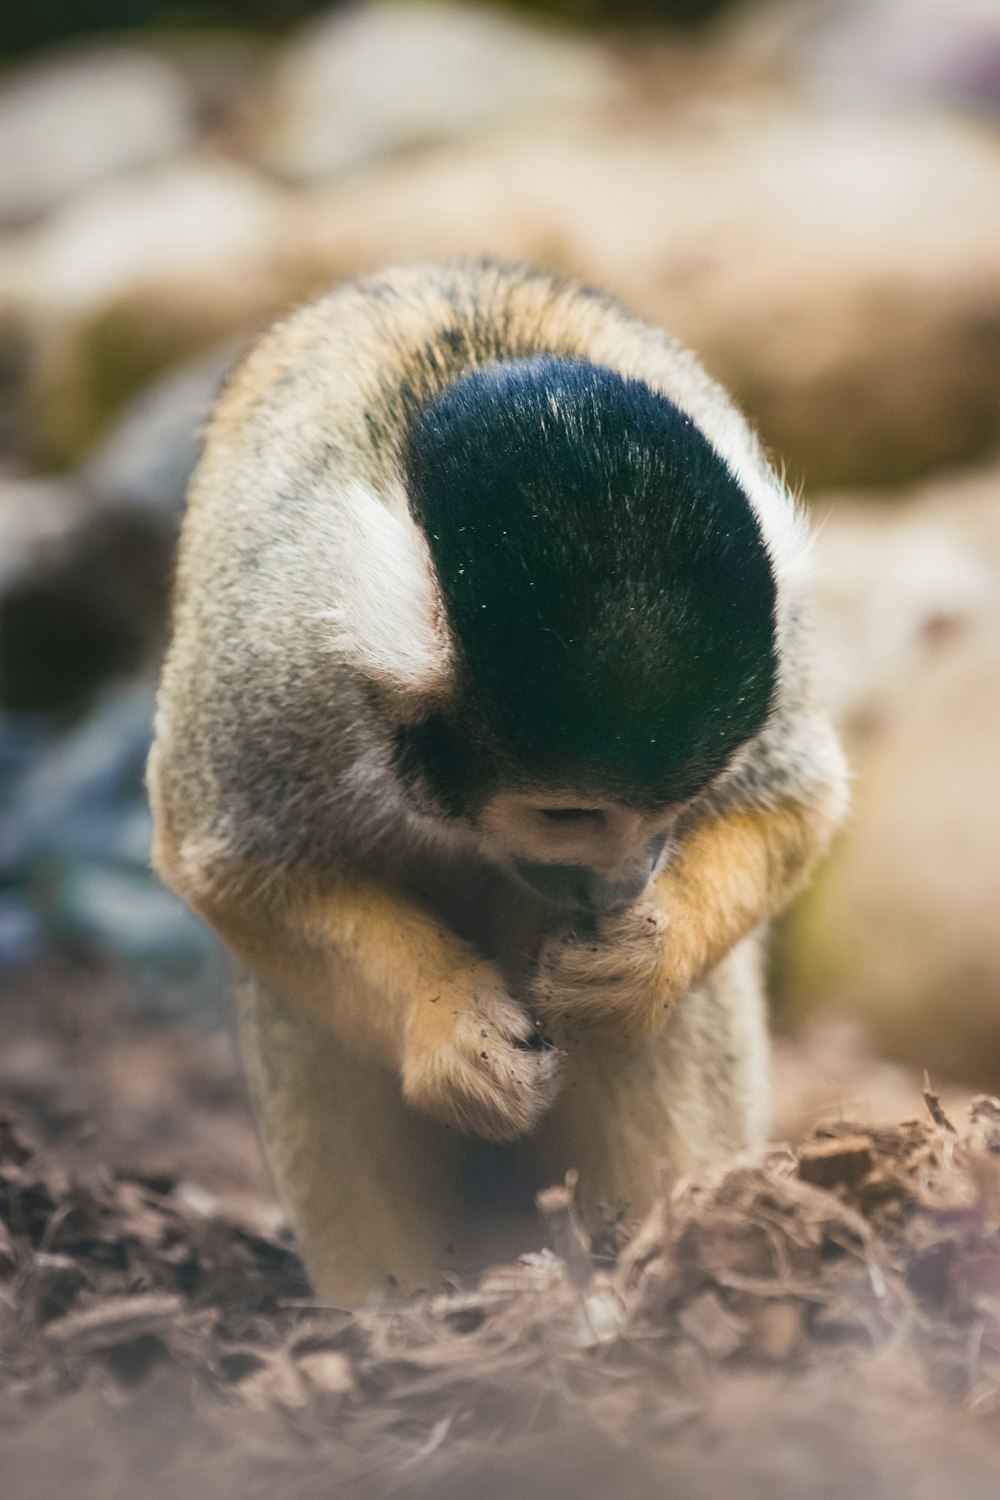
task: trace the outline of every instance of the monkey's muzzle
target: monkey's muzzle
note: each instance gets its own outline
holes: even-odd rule
[[[594,914],[630,905],[643,893],[649,881],[651,869],[645,869],[629,880],[612,881],[588,866],[555,864],[515,859],[516,873],[524,884],[547,901],[569,911]]]

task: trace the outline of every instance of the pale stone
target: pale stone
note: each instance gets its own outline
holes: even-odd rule
[[[135,49],[103,47],[43,61],[16,71],[0,93],[0,225],[24,223],[104,180],[168,161],[190,147],[195,135],[194,111],[189,92],[181,77],[164,61]]]
[[[289,280],[272,285],[269,257],[277,257],[283,243],[282,194],[240,165],[210,158],[197,158],[130,181],[104,185],[35,229],[22,232],[0,245],[0,311],[28,343],[27,401],[35,444],[59,463],[81,454],[125,399],[160,369],[214,345],[235,329],[252,327],[262,315],[278,313],[288,295]]]
[[[746,78],[763,71],[789,79],[810,95],[843,107],[890,107],[927,101],[995,113],[1000,104],[1000,9],[995,0],[762,0],[752,0],[736,10],[721,28],[722,42]]]
[[[54,476],[0,479],[0,600],[11,586],[47,563],[59,550],[66,536],[86,513],[88,506],[85,492],[72,481]]]
[[[51,320],[104,304],[138,283],[166,275],[192,278],[215,265],[225,265],[268,244],[274,233],[281,196],[241,165],[209,157],[195,158],[132,179],[105,184],[35,229],[11,238],[0,264],[0,291],[6,280],[20,298]]]
[[[764,114],[704,130],[682,129],[669,141],[565,131],[540,138],[528,131],[384,171],[317,196],[304,215],[296,243],[316,267],[344,268],[423,256],[485,252],[551,264],[620,295],[631,307],[692,345],[749,410],[776,456],[810,484],[889,482],[989,451],[1000,438],[1000,145],[972,127],[932,120],[899,122]]]
[[[937,480],[901,498],[863,491],[819,497],[811,507],[818,533],[815,551],[815,581],[823,690],[850,745],[858,752],[892,720],[933,663],[946,651],[957,649],[1000,600],[1000,472],[992,468]]]
[[[777,459],[810,485],[889,483],[990,452],[1000,438],[1000,143],[973,126],[934,119],[877,121],[769,111],[719,115],[707,123],[681,118],[670,139],[657,140],[662,115],[611,132],[569,119],[541,133],[530,123],[486,140],[392,163],[310,193],[282,194],[237,165],[206,161],[155,174],[141,184],[106,187],[0,253],[0,309],[29,329],[34,410],[57,457],[76,452],[120,400],[155,370],[243,329],[258,327],[286,306],[360,269],[421,257],[487,253],[550,265],[618,294],[634,310],[693,346],[748,410]]]
[[[785,926],[779,971],[783,993],[800,1010],[826,1002],[866,1023],[886,1053],[928,1069],[935,1080],[972,1078],[992,1086],[1000,1077],[1000,919],[1000,799],[997,795],[1000,736],[1000,468],[934,485],[883,510],[858,504],[833,508],[819,539],[819,614],[821,635],[852,752],[855,780],[852,811],[825,867]]]
[[[264,110],[266,122],[261,148],[263,163],[287,178],[298,181],[322,178],[403,149],[435,145],[546,112],[593,107],[606,101],[615,88],[614,71],[605,51],[569,32],[544,27],[496,10],[438,0],[387,0],[380,4],[337,9],[307,23],[283,51]]]

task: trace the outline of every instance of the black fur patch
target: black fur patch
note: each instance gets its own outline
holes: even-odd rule
[[[678,801],[701,789],[766,721],[775,687],[774,582],[756,517],[736,480],[690,418],[644,384],[582,361],[546,357],[497,363],[461,377],[423,408],[412,424],[403,458],[411,507],[428,540],[459,658],[459,697],[451,712],[410,746],[434,782],[481,784],[494,777],[557,782],[647,806]]]

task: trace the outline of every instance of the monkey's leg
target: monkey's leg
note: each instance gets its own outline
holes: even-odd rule
[[[338,1305],[356,1307],[371,1293],[407,1294],[439,1286],[455,1257],[449,1247],[460,1226],[454,1190],[461,1137],[404,1104],[398,1074],[346,1044],[299,1005],[288,1002],[259,980],[248,975],[238,988],[241,1038],[252,1096],[270,1166],[300,1242],[309,1275],[320,1295]]]
[[[553,1182],[572,1167],[580,1170],[579,1200],[592,1230],[620,1216],[632,1221],[642,1215],[660,1190],[664,1165],[672,1175],[699,1175],[744,1152],[759,1152],[765,1143],[768,1120],[768,1048],[758,938],[755,934],[740,944],[673,1007],[664,1027],[654,1036],[611,1041],[605,1031],[567,1027],[566,1087],[540,1128],[538,1143],[545,1169]]]

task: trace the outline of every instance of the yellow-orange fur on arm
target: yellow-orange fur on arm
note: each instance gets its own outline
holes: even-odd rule
[[[497,1140],[512,1139],[530,1130],[555,1097],[561,1055],[540,1042],[530,1013],[506,994],[500,973],[408,896],[376,881],[316,881],[287,871],[278,894],[267,900],[256,894],[251,871],[229,872],[225,878],[194,880],[162,837],[157,840],[156,863],[160,874],[181,893],[235,954],[293,1005],[300,1005],[351,1046],[399,1071],[403,1095],[410,1104],[462,1130]]]

